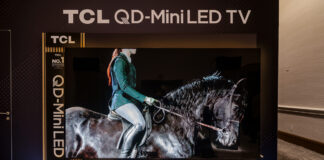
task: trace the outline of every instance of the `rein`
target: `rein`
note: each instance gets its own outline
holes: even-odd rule
[[[161,123],[165,118],[165,112],[167,112],[178,117],[183,118],[184,118],[184,116],[178,113],[172,111],[168,109],[161,107],[161,102],[158,102],[159,105],[153,104],[153,106],[160,110],[158,110],[158,111],[153,114],[153,121],[156,123]],[[239,83],[240,83],[246,79],[244,78],[242,78],[235,84],[234,85],[230,92],[230,106],[232,106],[232,98],[235,91]],[[206,124],[201,122],[193,121],[197,124],[211,129],[217,131],[223,131],[225,127],[223,129],[215,127],[211,125]],[[162,111],[163,116],[160,120],[156,120],[156,117],[159,112],[160,112]],[[231,111],[232,113],[232,108]],[[232,121],[234,120],[229,120]],[[231,112],[230,114],[232,114]]]
[[[165,118],[165,112],[167,112],[178,117],[183,118],[184,118],[184,116],[180,114],[167,109],[162,107],[160,107],[161,105],[161,102],[159,102],[159,103],[160,106],[155,105],[152,105],[160,110],[158,110],[158,111],[154,113],[153,117],[153,121],[156,123],[161,123]],[[195,123],[199,124],[200,125],[211,129],[217,131],[221,131],[222,129],[216,127],[203,123],[195,121]],[[159,120],[156,120],[156,117],[157,115],[161,110],[163,114],[163,118]]]

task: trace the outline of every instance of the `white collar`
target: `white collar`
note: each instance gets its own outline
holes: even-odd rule
[[[122,52],[121,53],[126,56],[128,61],[129,61],[130,64],[131,62],[131,57],[128,55]]]

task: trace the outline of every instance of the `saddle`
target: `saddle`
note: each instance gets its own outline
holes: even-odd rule
[[[124,142],[124,136],[131,127],[132,124],[128,122],[128,121],[124,119],[117,113],[113,111],[110,111],[108,115],[108,119],[112,121],[120,121],[122,122],[123,130],[121,135],[118,141],[116,149],[121,149]],[[142,113],[146,123],[145,131],[144,135],[139,144],[135,145],[138,146],[133,148],[132,154],[135,152],[133,151],[137,149],[135,148],[142,146],[146,141],[148,137],[149,137],[152,130],[152,121],[150,112],[148,107],[146,106],[142,111]]]

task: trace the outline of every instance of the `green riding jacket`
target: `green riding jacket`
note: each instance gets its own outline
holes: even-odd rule
[[[128,61],[126,56],[122,53],[120,53],[120,55],[116,57],[116,58],[113,63],[111,75],[112,77],[112,83],[113,95],[114,93],[112,100],[111,109],[114,110],[123,105],[129,103],[134,103],[135,105],[139,102],[143,103],[146,96],[138,92],[134,89],[136,86],[136,70],[134,65]]]

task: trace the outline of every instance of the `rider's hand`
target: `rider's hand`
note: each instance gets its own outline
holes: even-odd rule
[[[151,106],[155,103],[158,103],[159,101],[151,97],[145,97],[144,102],[149,105]]]

